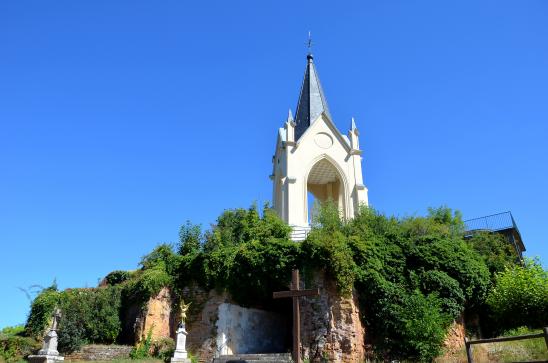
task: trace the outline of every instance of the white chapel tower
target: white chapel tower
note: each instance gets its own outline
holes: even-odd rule
[[[309,203],[309,194],[319,201],[333,200],[339,208],[342,217],[347,219],[353,217],[361,204],[368,204],[367,189],[363,182],[361,162],[361,151],[359,147],[359,132],[352,118],[348,136],[342,134],[333,123],[314,63],[312,54],[308,54],[306,68],[294,120],[290,112],[283,128],[279,129],[275,153],[273,160],[273,172],[271,176],[273,183],[273,206],[281,218],[293,227],[292,240],[304,240],[310,228]]]

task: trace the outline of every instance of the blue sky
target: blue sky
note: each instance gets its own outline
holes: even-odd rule
[[[401,216],[425,214],[427,207],[447,204],[469,218],[512,210],[530,256],[539,256],[547,266],[548,170],[548,2],[544,1],[280,1],[4,1],[0,3],[0,306],[0,326],[25,322],[29,301],[19,289],[35,284],[48,286],[55,277],[60,287],[95,286],[100,278],[115,269],[135,269],[140,258],[160,242],[176,242],[179,227],[186,219],[208,226],[225,208],[244,207],[271,199],[270,173],[277,128],[281,126],[290,107],[294,110],[305,66],[307,31],[313,31],[315,62],[336,124],[345,133],[353,115],[361,132],[364,174],[372,206],[384,212]]]

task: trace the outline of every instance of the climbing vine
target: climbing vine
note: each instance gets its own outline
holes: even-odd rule
[[[184,288],[196,284],[207,290],[213,288],[228,291],[237,302],[245,306],[263,306],[270,301],[272,291],[287,288],[292,269],[300,268],[305,271],[324,270],[335,282],[341,294],[347,296],[356,291],[360,301],[363,321],[374,341],[376,352],[384,358],[428,361],[439,354],[447,327],[464,309],[484,304],[495,272],[513,265],[515,257],[500,241],[491,239],[491,248],[480,247],[480,237],[466,242],[462,236],[463,225],[460,214],[443,207],[429,210],[426,217],[393,218],[366,207],[361,208],[355,218],[349,221],[340,220],[337,208],[332,203],[324,203],[316,214],[311,233],[303,243],[294,243],[289,239],[290,228],[266,205],[260,212],[255,204],[247,209],[227,210],[221,214],[211,229],[203,231],[201,226],[186,222],[181,228],[177,245],[161,244],[142,259],[138,271],[114,271],[105,278],[105,286],[97,289],[78,289],[61,292],[48,288],[34,300],[25,331],[36,336],[43,332],[54,305],[59,304],[68,312],[60,326],[61,331],[69,332],[77,341],[62,341],[68,351],[85,342],[112,342],[119,338],[121,312],[132,303],[144,303],[164,287],[169,287],[175,296],[182,296]],[[82,316],[81,322],[68,317]]]

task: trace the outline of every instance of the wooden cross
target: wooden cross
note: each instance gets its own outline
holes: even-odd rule
[[[299,283],[299,270],[292,270],[292,278],[291,289],[288,291],[273,292],[273,298],[287,298],[291,297],[293,301],[293,361],[296,363],[300,363],[300,321],[299,298],[305,296],[320,296],[319,288],[304,290],[300,290]]]

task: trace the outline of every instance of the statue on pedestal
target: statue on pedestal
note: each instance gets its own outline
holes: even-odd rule
[[[36,355],[30,355],[28,358],[30,363],[52,363],[64,360],[64,357],[59,355],[57,348],[58,344],[58,338],[57,331],[59,323],[61,316],[61,309],[56,308],[53,315],[53,320],[52,325],[47,334],[45,335],[43,345]]]
[[[176,332],[176,347],[174,355],[171,359],[171,363],[190,363],[190,359],[188,358],[188,354],[186,350],[186,337],[188,333],[185,328],[185,323],[187,316],[187,312],[191,304],[192,303],[185,304],[183,299],[179,305],[180,315],[180,322],[178,328]]]

